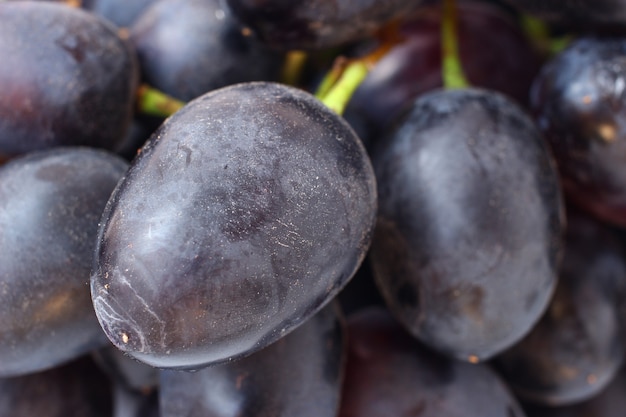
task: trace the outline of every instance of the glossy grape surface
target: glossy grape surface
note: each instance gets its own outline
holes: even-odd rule
[[[128,46],[117,34],[113,26],[87,12],[59,3],[22,1],[18,2],[0,2],[0,56],[7,57],[0,67],[0,159],[10,157],[30,151],[64,145],[83,145],[113,149],[122,139],[131,120],[138,73],[134,56]]]
[[[128,174],[114,194],[103,217],[92,281],[92,295],[97,315],[107,335],[116,346],[148,364],[170,368],[191,368],[224,361],[256,351],[291,331],[327,303],[346,284],[361,263],[370,242],[376,211],[375,177],[364,148],[347,123],[306,92],[274,83],[247,83],[218,90],[196,99],[165,122],[134,161]]]
[[[546,65],[533,85],[531,104],[540,126],[551,145],[562,177],[564,190],[571,200],[600,218],[618,225],[626,226],[626,93],[626,40],[615,38],[606,39],[585,37],[575,41]]]
[[[161,417],[235,417],[244,416],[267,417],[333,417],[337,415],[343,373],[345,345],[344,325],[337,305],[331,304],[323,309],[300,327],[288,335],[263,349],[245,358],[229,363],[214,365],[195,372],[173,371],[161,371],[160,397]]]
[[[564,223],[560,190],[555,169],[546,145],[530,118],[513,102],[498,93],[475,89],[433,91],[418,99],[399,127],[373,155],[379,190],[379,212],[377,229],[371,253],[375,278],[390,309],[409,330],[426,344],[455,357],[473,362],[490,358],[519,340],[538,321],[554,291]]]
[[[18,375],[52,367],[106,344],[106,338],[97,322],[90,297],[89,280],[99,221],[110,194],[127,169],[127,163],[111,153],[85,148],[58,148],[17,158],[0,167],[0,377]]]

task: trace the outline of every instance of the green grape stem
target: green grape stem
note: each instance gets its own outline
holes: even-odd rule
[[[386,28],[380,33],[381,43],[372,53],[356,59],[347,59],[341,56],[337,58],[332,68],[326,75],[320,84],[315,95],[319,99],[331,109],[342,116],[354,93],[366,78],[372,68],[396,45],[404,40],[397,35],[397,24],[394,22]]]
[[[285,84],[296,86],[299,82],[304,68],[307,60],[307,53],[303,51],[296,50],[288,52],[283,65],[281,77],[281,81]]]
[[[456,5],[455,0],[443,0],[443,14],[441,26],[442,58],[442,74],[444,89],[466,88],[470,85],[463,70],[461,62],[458,44],[457,17]]]
[[[144,84],[139,87],[137,94],[137,105],[139,112],[144,114],[161,117],[168,117],[177,111],[185,105],[185,103],[147,85]]]
[[[332,110],[341,115],[345,110],[353,94],[366,77],[369,72],[369,68],[367,64],[359,59],[348,64],[338,79],[330,89],[329,87],[326,93],[322,95],[321,99],[324,104]]]
[[[339,56],[334,62],[332,67],[326,74],[320,83],[314,95],[319,99],[323,101],[325,97],[341,77],[346,68],[348,61],[345,57]]]

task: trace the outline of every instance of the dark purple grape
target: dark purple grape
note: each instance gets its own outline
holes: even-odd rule
[[[390,309],[413,334],[429,346],[460,359],[475,362],[492,357],[520,340],[541,317],[555,288],[563,225],[563,211],[557,175],[547,147],[531,119],[512,101],[495,92],[476,89],[432,91],[416,100],[411,110],[384,144],[374,151],[373,160],[378,182],[379,200],[378,224],[371,253],[375,278]]]
[[[497,362],[507,381],[520,398],[541,404],[560,405],[583,401],[595,395],[609,384],[623,363],[626,346],[622,311],[626,293],[626,262],[622,245],[606,227],[579,214],[569,212],[568,217],[567,237],[565,255],[556,292],[545,315],[524,339],[498,357]]]
[[[246,83],[218,90],[194,100],[166,121],[142,150],[111,199],[102,221],[92,280],[92,298],[101,324],[114,345],[152,366],[167,368],[194,368],[247,355],[279,339],[314,314],[341,290],[358,268],[368,248],[375,220],[376,195],[374,174],[364,148],[347,123],[308,93],[276,83]]]
[[[65,365],[46,371],[18,377],[8,378],[0,378],[0,416],[5,417],[110,417],[112,412],[112,390],[108,380],[88,358],[81,358]]]
[[[524,416],[520,406],[496,373],[484,364],[473,365],[443,357],[423,347],[413,338],[384,309],[371,307],[348,318],[348,356],[339,417],[518,417]]]
[[[89,289],[89,280],[99,221],[110,194],[127,169],[127,163],[113,154],[103,151],[86,148],[60,148],[34,153],[15,159],[0,167],[0,377],[18,375],[49,368],[105,345],[107,340],[95,316]]]
[[[531,98],[533,110],[537,117],[538,123],[552,147],[562,177],[563,186],[567,196],[577,204],[600,218],[625,227],[626,225],[626,39],[616,38],[582,38],[575,41],[546,65],[533,86]]]
[[[278,79],[282,65],[282,54],[269,50],[263,45],[251,38],[243,35],[240,28],[227,8],[223,7],[220,0],[159,0],[147,9],[131,28],[131,40],[137,51],[143,76],[146,82],[164,92],[179,99],[187,101],[215,89],[240,82],[253,81],[272,81]]]
[[[302,49],[321,50],[370,37],[383,26],[393,20],[398,19],[413,11],[423,0],[358,0],[348,1],[326,0],[304,0],[300,1],[286,0],[225,0],[235,16],[251,31],[264,42],[279,50]]]
[[[441,26],[442,12],[441,5],[422,6],[415,15],[403,21],[399,28],[399,35],[403,40],[386,54],[370,72],[368,76],[355,92],[346,111],[346,119],[352,123],[358,118],[364,118],[365,129],[356,128],[362,139],[371,141],[387,130],[401,112],[411,105],[418,95],[442,86]],[[542,61],[514,20],[499,8],[484,2],[472,1],[460,1],[458,5],[458,24],[460,61],[470,83],[474,86],[497,90],[510,96],[523,105],[527,105],[529,88],[540,67]]]
[[[161,371],[161,382],[160,401],[162,417],[235,417],[244,416],[267,417],[333,417],[337,415],[343,371],[345,350],[343,321],[336,304],[331,304],[287,336],[245,358],[233,362],[212,366],[195,372],[173,371]]]
[[[113,26],[85,11],[53,2],[22,1],[18,2],[0,2],[0,56],[6,57],[0,67],[0,157],[10,157],[30,151],[64,145],[83,145],[113,149],[122,139],[131,120],[138,71],[133,52],[119,36]]]

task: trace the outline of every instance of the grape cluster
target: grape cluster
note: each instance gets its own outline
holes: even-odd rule
[[[540,2],[515,0],[262,0],[0,0],[0,189],[0,417],[205,417],[209,416],[302,417],[622,417],[626,408],[626,252],[626,173],[626,6],[617,1]]]

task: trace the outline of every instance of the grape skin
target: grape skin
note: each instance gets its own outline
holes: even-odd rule
[[[19,375],[53,367],[106,344],[107,340],[96,320],[88,286],[93,253],[95,248],[99,219],[112,191],[127,169],[128,164],[120,158],[108,152],[87,148],[58,148],[34,153],[12,160],[0,168],[0,377]]]
[[[58,146],[74,146],[78,145],[114,149],[121,140],[130,124],[138,78],[138,70],[134,54],[127,43],[119,37],[114,26],[90,13],[61,4],[46,2],[21,1],[17,2],[0,2],[0,56],[8,57],[0,68],[0,159],[11,157],[31,151]]]
[[[513,102],[499,93],[477,89],[436,90],[419,98],[398,128],[373,154],[379,189],[379,219],[371,254],[375,278],[388,306],[416,337],[435,349],[460,359],[474,362],[490,358],[520,340],[539,319],[546,308],[556,285],[558,263],[561,255],[564,214],[556,169],[547,148],[531,119]]]
[[[230,233],[237,233],[237,228],[238,230],[240,225],[241,227],[241,223],[235,226],[231,223]],[[244,222],[244,228],[250,226],[251,221],[246,221],[248,222]],[[371,381],[374,382],[381,382],[376,378],[371,378]],[[128,334],[126,334],[123,336],[122,337],[123,340],[124,336],[128,339],[129,335]],[[56,396],[63,399],[65,397],[62,395],[60,396]],[[28,402],[27,401],[30,402],[30,398],[29,397],[26,402],[25,400],[24,403]],[[41,401],[37,403],[39,404],[43,402],[44,401]],[[13,412],[16,410],[12,409],[10,410]],[[509,415],[510,414],[513,412],[509,411]],[[33,414],[31,413],[29,414],[25,414],[28,415]],[[476,401],[476,398],[473,399]],[[70,413],[72,412],[67,411]],[[365,380],[365,378],[362,379]],[[102,410],[99,411],[102,412]],[[1,412],[0,415],[2,414]]]
[[[376,192],[373,170],[363,146],[348,125],[311,95],[296,89],[272,83],[248,83],[220,89],[196,99],[165,122],[135,160],[124,181],[118,187],[104,213],[92,280],[92,295],[96,312],[107,335],[115,345],[142,361],[157,367],[186,368],[197,367],[246,355],[282,337],[312,315],[338,293],[356,271],[368,249],[375,220]]]
[[[161,0],[152,4],[130,29],[130,39],[137,52],[144,80],[152,86],[181,100],[188,101],[214,89],[246,81],[272,81],[278,79],[282,62],[282,54],[271,50],[254,39],[242,35],[238,24],[227,8],[223,6],[219,0]]]
[[[533,84],[531,92],[531,105],[539,126],[551,146],[561,175],[563,188],[569,199],[595,216],[618,226],[626,226],[626,133],[624,126],[626,119],[626,98],[624,91],[626,84],[626,41],[619,38],[581,37],[547,63]]]

